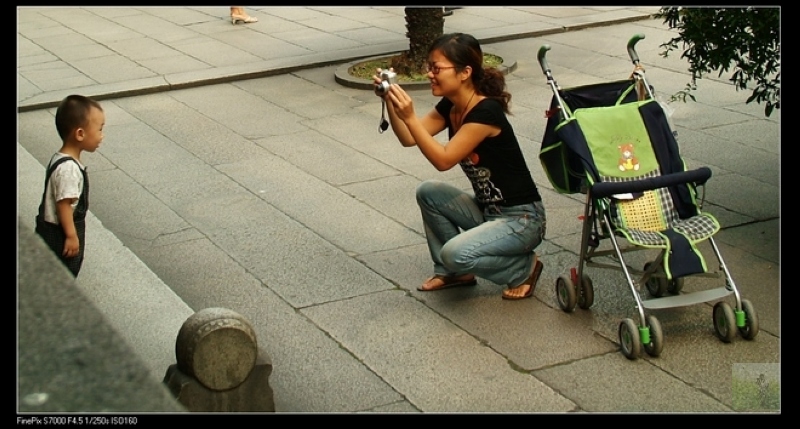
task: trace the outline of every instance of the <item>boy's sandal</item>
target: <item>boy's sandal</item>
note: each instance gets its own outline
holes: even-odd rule
[[[455,287],[468,286],[473,286],[477,284],[477,281],[473,275],[454,276],[434,275],[426,280],[421,286],[416,289],[419,291],[436,291]],[[431,287],[425,287],[435,281],[441,282],[439,285]]]

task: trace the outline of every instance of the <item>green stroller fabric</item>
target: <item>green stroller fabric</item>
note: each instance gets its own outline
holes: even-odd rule
[[[589,186],[601,182],[632,182],[685,171],[685,165],[680,157],[677,144],[661,107],[654,99],[605,106],[575,109],[572,117],[558,128],[557,133],[581,159],[587,172],[586,177]],[[685,183],[642,192],[622,193],[605,198],[601,202],[611,215],[614,231],[622,235],[632,244],[644,247],[666,249],[663,262],[666,275],[670,279],[707,271],[704,259],[696,244],[715,234],[719,229],[719,223],[711,214],[699,212],[694,187]]]
[[[584,161],[589,155],[585,146],[570,144],[575,141],[570,136],[571,125],[562,121],[559,111],[559,97],[554,94],[549,109],[546,114],[548,118],[539,156],[542,166],[555,190],[561,193],[585,193],[586,179],[586,167]],[[574,110],[591,107],[612,106],[622,102],[626,103],[637,100],[637,95],[633,88],[633,80],[621,80],[577,87],[561,90],[565,109],[570,113]],[[559,128],[564,126],[568,129],[557,132]]]

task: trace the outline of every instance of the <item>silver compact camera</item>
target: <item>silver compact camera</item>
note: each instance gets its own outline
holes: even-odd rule
[[[375,85],[375,91],[376,95],[381,96],[385,95],[389,91],[390,85],[397,83],[397,75],[394,71],[384,70],[380,72],[381,83]]]

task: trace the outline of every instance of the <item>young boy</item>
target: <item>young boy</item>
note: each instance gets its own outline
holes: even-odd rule
[[[105,115],[100,103],[87,97],[79,95],[69,95],[60,103],[55,116],[55,124],[62,143],[60,150],[54,154],[48,165],[44,191],[36,220],[36,231],[76,277],[80,271],[84,257],[85,237],[85,219],[88,208],[88,198],[89,184],[85,166],[80,162],[80,156],[83,151],[94,152],[103,140],[103,129],[105,122]]]

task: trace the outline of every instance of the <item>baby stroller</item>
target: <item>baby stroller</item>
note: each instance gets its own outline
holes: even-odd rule
[[[579,264],[556,280],[556,294],[559,305],[565,312],[572,312],[576,305],[583,309],[589,309],[594,301],[593,281],[586,273],[585,267],[611,268],[622,271],[636,302],[638,323],[628,317],[618,327],[621,352],[630,360],[638,359],[642,348],[653,357],[660,356],[665,341],[660,322],[649,310],[679,307],[715,301],[712,315],[716,335],[724,342],[732,341],[737,331],[747,340],[753,340],[759,331],[757,314],[751,302],[741,297],[712,237],[721,228],[714,216],[701,210],[706,182],[712,174],[708,166],[688,171],[680,156],[676,136],[661,104],[655,99],[652,87],[647,82],[634,47],[645,36],[637,33],[626,45],[635,70],[629,79],[566,89],[561,89],[554,79],[545,58],[549,45],[542,46],[538,53],[538,60],[554,94],[547,114],[548,118],[539,157],[550,182],[560,194],[586,194]],[[724,277],[725,286],[690,293],[682,292],[684,281],[689,276]],[[659,253],[640,270],[628,265],[622,254],[636,250],[648,250]],[[696,245],[707,239],[719,263],[719,271],[709,272],[704,257]],[[609,238],[614,249],[599,250],[601,241]],[[620,265],[594,260],[608,255]],[[732,294],[736,302],[733,307],[724,299]],[[639,295],[643,284],[650,296]],[[698,189],[703,189],[703,196],[698,204]],[[624,248],[618,243],[622,239],[628,242]]]

